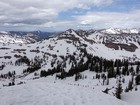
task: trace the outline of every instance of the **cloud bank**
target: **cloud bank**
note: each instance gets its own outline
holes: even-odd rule
[[[139,27],[140,23],[140,17],[139,19],[140,14],[140,10],[134,10],[121,13],[122,12],[102,11],[97,11],[91,8],[94,8],[92,7],[101,8],[105,6],[109,6],[114,3],[118,1],[119,0],[68,0],[70,1],[64,0],[0,0],[0,30],[35,30],[39,29],[44,30],[64,30],[68,28],[94,28],[115,27]],[[86,11],[81,15],[71,15],[68,17],[72,19],[70,20],[66,18],[64,14],[63,19],[60,18],[60,14],[63,12],[70,13],[75,11],[77,9],[79,10],[75,12],[79,12],[83,10]]]

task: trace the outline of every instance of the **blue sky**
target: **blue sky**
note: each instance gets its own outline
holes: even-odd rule
[[[64,12],[61,12],[59,15],[59,17],[63,19],[67,19],[69,17],[73,15],[76,15],[75,11],[79,12],[76,14],[78,15],[82,15],[87,14],[85,13],[89,11],[93,11],[97,12],[95,11],[101,12],[105,12],[103,11],[110,12],[128,12],[136,9],[140,9],[140,0],[115,0],[117,1],[108,5],[98,6],[100,7],[96,6],[90,6],[90,9],[88,10],[84,10],[75,8]]]
[[[140,0],[67,0],[16,0],[0,0],[0,30],[14,30],[31,31],[35,30],[50,31],[61,31],[66,30],[70,28],[75,29],[97,29],[113,27],[114,28],[140,28]]]

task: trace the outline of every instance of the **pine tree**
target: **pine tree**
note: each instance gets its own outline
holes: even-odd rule
[[[99,72],[99,68],[97,64],[95,67],[95,72],[99,73],[97,72]]]
[[[129,92],[129,90],[126,86],[125,92]]]
[[[127,75],[128,77],[130,73],[128,72],[130,71],[127,71]]]
[[[137,75],[139,72],[139,65],[137,65],[136,70]]]
[[[121,94],[123,91],[121,84],[121,81],[119,79],[118,87],[117,85],[115,96],[116,94],[116,98],[121,99]]]
[[[131,90],[132,92],[133,86],[133,82],[130,80],[128,84],[128,90]]]
[[[119,66],[117,66],[116,73],[118,75],[120,75],[120,70]]]
[[[110,67],[108,71],[108,78],[116,77],[116,73],[114,71],[114,67]]]
[[[106,84],[107,85],[109,85],[109,79],[108,77]]]
[[[137,75],[135,79],[136,85],[139,85],[140,83],[140,75]]]
[[[123,78],[122,81],[122,83],[125,83],[125,78]]]
[[[124,66],[122,69],[122,75],[126,75],[126,71]]]
[[[99,70],[100,74],[102,71],[102,65],[103,67],[102,58],[99,63]]]
[[[130,71],[131,74],[134,70],[133,66],[131,66]]]

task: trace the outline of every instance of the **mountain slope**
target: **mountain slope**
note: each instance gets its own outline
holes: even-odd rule
[[[46,40],[31,44],[0,44],[1,48],[0,46],[1,54],[0,59],[1,65],[3,61],[7,63],[12,61],[13,64],[15,64],[15,61],[24,56],[26,56],[31,60],[32,60],[36,57],[40,57],[38,58],[42,60],[41,67],[41,69],[43,69],[47,70],[57,66],[59,64],[58,63],[66,65],[65,70],[68,71],[71,69],[72,65],[75,65],[75,62],[70,62],[70,60],[73,55],[76,60],[77,65],[83,57],[85,63],[87,61],[87,57],[85,57],[85,53],[94,55],[92,56],[97,56],[111,60],[120,59],[127,59],[130,61],[140,61],[140,53],[139,55],[140,49],[140,43],[139,45],[140,39],[140,35],[106,35],[101,33],[97,31],[92,32],[79,30],[78,31],[72,30],[68,30],[52,38],[50,38]],[[0,72],[7,71],[8,73],[9,68],[4,68],[4,70]],[[6,56],[10,56],[10,60],[5,58]],[[21,73],[22,71],[25,68],[22,68]],[[13,68],[11,71],[14,70]],[[15,57],[18,56],[20,57]]]
[[[72,86],[67,84],[59,83],[46,82],[46,80],[45,79],[42,79],[38,80],[30,81],[30,83],[14,86],[13,87],[0,89],[1,96],[3,96],[0,99],[0,105],[22,105],[94,105],[92,104],[97,105],[130,105],[127,103],[110,96],[106,94],[101,92],[97,92],[97,91],[91,88],[87,88],[79,86]],[[6,94],[4,93],[8,93],[8,95]]]
[[[74,104],[79,105],[93,105],[93,103],[99,105],[103,104],[108,105],[112,105],[112,103],[115,105],[128,105],[128,103],[123,102],[115,98],[114,98],[119,81],[121,81],[123,92],[123,94],[130,81],[133,77],[133,92],[135,88],[135,78],[140,72],[140,68],[139,64],[140,58],[139,51],[140,53],[140,37],[139,33],[133,33],[125,34],[127,33],[115,34],[102,32],[102,30],[77,30],[69,29],[52,37],[38,42],[32,43],[0,43],[0,90],[1,96],[3,96],[0,100],[0,105],[6,104],[11,104],[15,105],[19,104],[28,105],[38,104],[59,105],[70,105]],[[126,98],[128,97],[122,94],[124,100],[130,102]],[[105,89],[109,89],[107,93],[108,94],[104,94]],[[5,93],[10,93],[9,96]],[[138,93],[140,88],[138,86]],[[7,33],[2,32],[6,35]],[[19,92],[16,91],[19,90]],[[139,102],[139,100],[136,101]]]

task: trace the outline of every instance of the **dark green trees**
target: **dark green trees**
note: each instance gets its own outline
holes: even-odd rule
[[[121,99],[121,94],[123,91],[121,83],[121,81],[119,79],[117,87],[115,92],[116,98]]]
[[[136,85],[140,85],[140,75],[137,75],[135,79]]]

